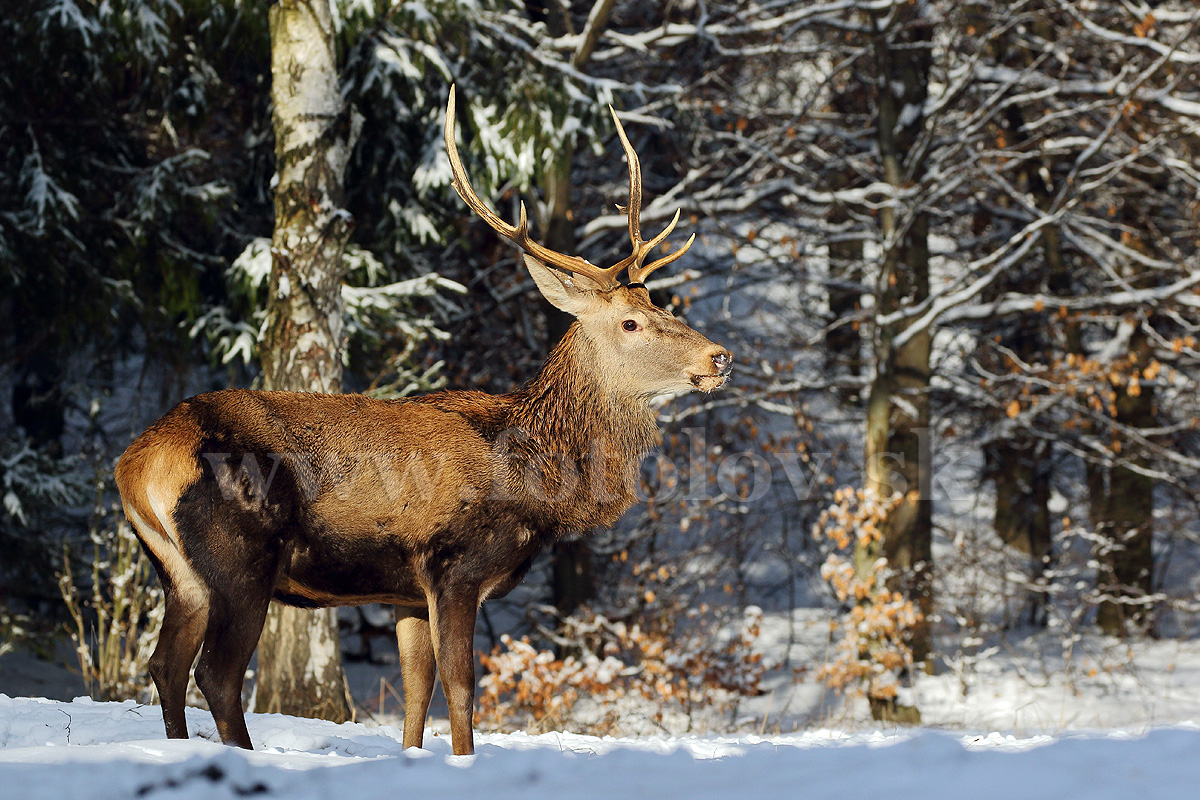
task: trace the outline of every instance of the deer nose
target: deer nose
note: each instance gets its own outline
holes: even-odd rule
[[[727,350],[722,350],[712,356],[712,361],[719,375],[724,376],[728,375],[732,370],[732,359]]]

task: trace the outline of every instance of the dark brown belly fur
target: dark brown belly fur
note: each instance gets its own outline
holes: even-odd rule
[[[297,538],[284,555],[275,589],[276,600],[301,607],[326,607],[377,602],[414,607],[426,606],[426,587],[456,582],[464,588],[487,594],[479,600],[503,596],[518,584],[528,570],[535,555],[554,538],[549,534],[535,534],[530,525],[502,503],[487,504],[467,524],[439,530],[420,542],[384,526],[375,534],[345,533],[326,527]]]

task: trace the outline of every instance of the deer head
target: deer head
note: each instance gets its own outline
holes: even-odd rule
[[[694,389],[710,392],[723,386],[732,368],[731,354],[653,303],[644,281],[652,272],[682,257],[694,240],[694,234],[677,251],[645,265],[646,258],[672,232],[680,217],[679,211],[661,233],[648,241],[642,239],[640,229],[641,193],[641,166],[615,112],[610,109],[628,161],[630,190],[626,211],[633,254],[604,269],[582,258],[552,251],[529,238],[526,210],[522,202],[517,226],[505,223],[484,204],[471,187],[455,145],[455,92],[451,87],[445,123],[446,146],[453,174],[453,185],[466,204],[495,231],[525,251],[523,260],[541,294],[554,306],[576,318],[578,326],[593,353],[593,365],[598,380],[616,395],[644,398]],[[620,273],[628,271],[629,283],[619,282]]]

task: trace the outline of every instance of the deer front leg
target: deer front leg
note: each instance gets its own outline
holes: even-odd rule
[[[443,593],[430,602],[430,626],[438,670],[448,705],[454,755],[468,755],[473,753],[473,708],[475,685],[473,648],[474,630],[479,592],[456,591]]]
[[[403,748],[422,747],[424,729],[435,680],[435,659],[431,636],[429,610],[422,608],[396,607],[396,628],[405,702]]]

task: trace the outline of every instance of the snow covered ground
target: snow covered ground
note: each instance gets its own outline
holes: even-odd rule
[[[1077,638],[1066,652],[1054,631],[1009,637],[971,656],[947,657],[939,675],[919,677],[909,696],[921,710],[927,728],[881,728],[869,721],[864,704],[824,692],[815,681],[777,673],[766,682],[764,695],[745,700],[736,714],[699,715],[696,730],[739,730],[738,735],[592,737],[573,734],[477,733],[477,756],[453,757],[439,691],[424,751],[406,753],[401,749],[398,710],[389,693],[385,710],[363,703],[382,723],[336,725],[275,715],[247,715],[256,752],[242,752],[218,744],[211,716],[204,710],[188,708],[190,741],[166,741],[158,706],[0,696],[0,798],[207,798],[211,797],[364,798],[606,798],[740,798],[900,798],[1114,800],[1196,797],[1200,786],[1200,640],[1141,640],[1131,644],[1094,635]],[[777,659],[793,639],[792,663],[821,663],[829,619],[815,610],[798,610],[792,615],[768,615],[761,644]],[[79,678],[17,653],[0,657],[0,688],[71,697]],[[380,676],[399,684],[395,666],[348,664],[360,703],[378,693]],[[636,722],[633,706],[622,709],[622,731],[653,730]]]
[[[1200,782],[1200,726],[1183,725],[1153,729],[1141,735],[1116,732],[1033,736],[977,735],[910,729],[849,732],[829,729],[774,736],[611,739],[565,734],[480,734],[475,757],[454,757],[444,736],[427,737],[427,750],[404,753],[397,728],[320,722],[273,715],[248,715],[256,752],[244,752],[216,744],[210,715],[188,708],[189,729],[200,736],[183,742],[164,740],[159,708],[134,704],[0,697],[0,798],[212,798],[254,796],[301,798],[540,798],[763,798],[987,798],[1116,800],[1195,797]]]

